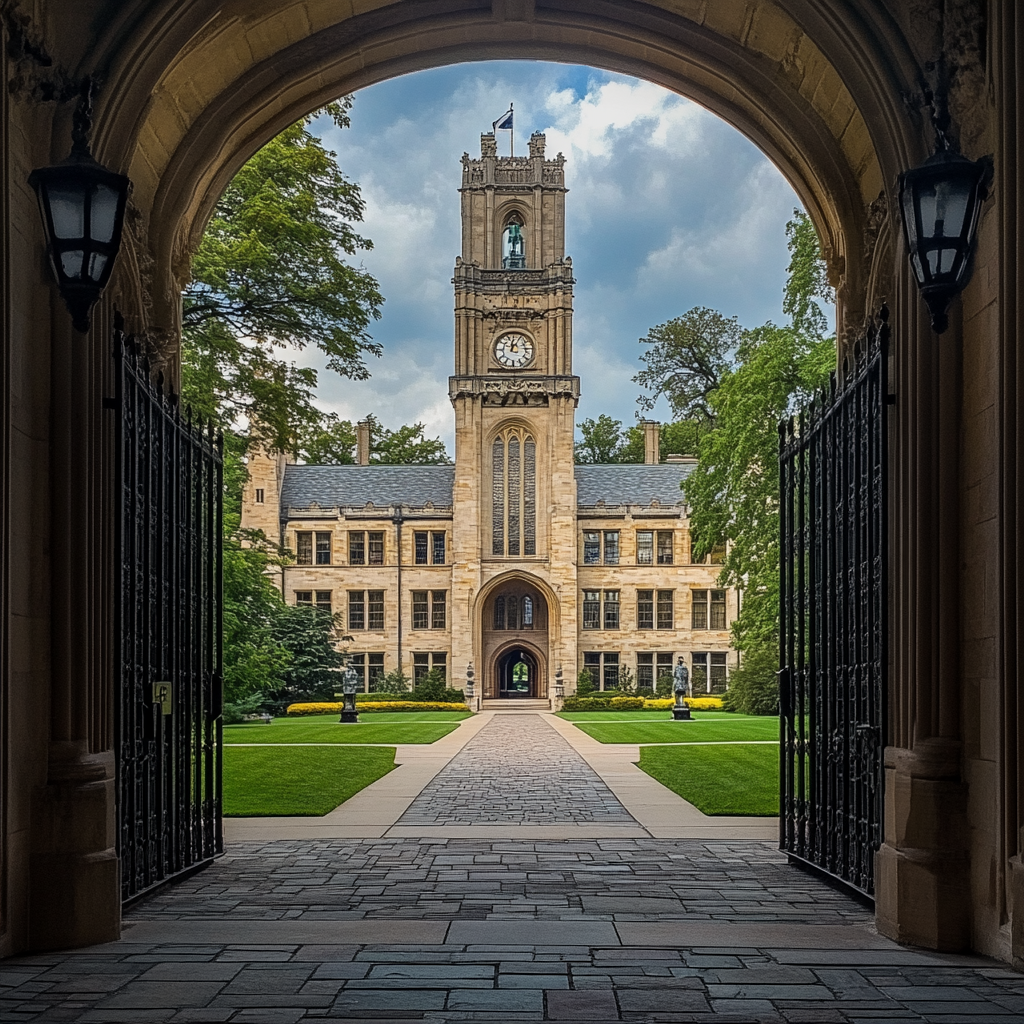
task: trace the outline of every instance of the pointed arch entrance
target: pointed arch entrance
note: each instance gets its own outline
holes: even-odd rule
[[[546,691],[546,683],[542,677],[539,659],[531,650],[523,645],[516,645],[496,655],[494,670],[497,698],[510,700],[535,698],[541,696],[541,687]]]
[[[549,604],[540,588],[531,583],[528,578],[518,576],[507,579],[493,588],[481,604],[482,662],[484,666],[483,695],[485,699],[548,698],[549,623],[551,619]]]

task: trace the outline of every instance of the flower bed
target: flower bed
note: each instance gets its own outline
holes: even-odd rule
[[[562,710],[567,712],[584,711],[619,711],[670,710],[675,704],[674,698],[652,698],[617,696],[613,697],[596,695],[587,697],[570,696],[565,698]],[[722,710],[723,703],[720,697],[686,697],[683,702],[693,710],[702,711]]]
[[[359,703],[357,709],[360,713],[385,712],[468,711],[467,706],[463,703],[451,703],[416,701],[364,701]],[[313,703],[298,703],[289,705],[286,712],[288,716],[320,715],[325,714],[340,713],[343,706],[341,702],[317,702]]]
[[[722,710],[723,702],[720,697],[684,697],[684,703],[693,710],[703,711]],[[653,698],[645,700],[645,710],[670,710],[675,703],[673,698]]]

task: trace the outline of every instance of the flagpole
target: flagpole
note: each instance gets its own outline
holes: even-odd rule
[[[510,101],[510,108],[509,108],[513,126],[510,130],[510,158],[514,157],[514,124],[513,103]]]

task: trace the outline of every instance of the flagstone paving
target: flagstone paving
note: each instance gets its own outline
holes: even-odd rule
[[[1020,1021],[1024,1015],[1024,975],[983,957],[934,954],[898,946],[875,933],[870,909],[789,864],[770,841],[626,838],[622,825],[634,821],[587,764],[539,717],[519,715],[487,723],[409,807],[402,824],[419,823],[434,836],[443,823],[531,821],[604,825],[608,838],[497,839],[493,838],[258,839],[230,844],[221,860],[130,909],[121,941],[87,949],[13,958],[0,962],[0,1022],[80,1022],[212,1022],[285,1024],[317,1020],[433,1024],[464,1021],[717,1022],[721,1024],[915,1021],[948,1024]]]
[[[639,825],[586,762],[546,721],[548,716],[537,714],[497,714],[425,788],[399,820],[397,825],[440,825],[596,823],[635,826]]]

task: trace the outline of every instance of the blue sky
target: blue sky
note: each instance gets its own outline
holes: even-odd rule
[[[523,154],[532,131],[546,132],[548,156],[563,152],[567,158],[566,247],[575,271],[574,362],[583,390],[576,421],[606,413],[628,425],[635,421],[638,387],[632,382],[647,329],[699,305],[712,307],[750,327],[782,319],[781,300],[787,262],[785,224],[799,204],[795,193],[772,163],[737,131],[693,102],[647,82],[586,67],[507,60],[460,65],[404,76],[356,93],[351,128],[341,132],[326,118],[311,127],[335,153],[344,172],[361,185],[367,209],[360,231],[375,243],[361,261],[378,278],[387,301],[373,332],[385,355],[370,362],[371,380],[358,383],[320,372],[319,403],[349,420],[373,412],[387,427],[422,420],[430,436],[441,435],[452,452],[453,416],[446,390],[453,363],[452,265],[460,249],[459,194],[461,153],[479,156],[479,134],[515,102],[515,152]],[[499,132],[499,155],[508,153],[508,132]],[[668,418],[664,401],[653,415]],[[308,349],[302,360],[318,365]]]

